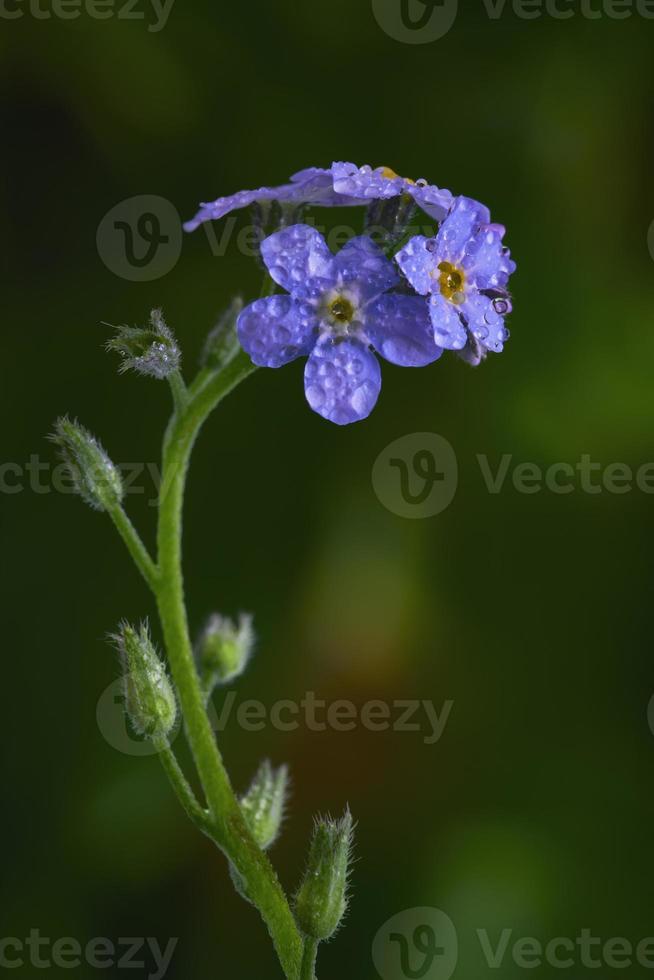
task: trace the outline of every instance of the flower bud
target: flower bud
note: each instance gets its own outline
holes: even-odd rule
[[[306,873],[295,900],[295,913],[299,927],[307,937],[322,942],[332,937],[341,923],[347,907],[348,874],[352,847],[353,827],[351,813],[347,808],[344,815],[338,822],[328,818],[319,818],[315,824]]]
[[[124,490],[121,475],[101,445],[91,433],[76,422],[70,421],[67,416],[56,420],[54,432],[49,439],[58,446],[61,456],[67,466],[76,491],[84,501],[96,510],[103,511],[120,504],[124,495]]]
[[[251,206],[250,211],[252,218],[252,227],[256,240],[260,245],[263,240],[279,230],[283,229],[302,222],[306,206],[306,202],[269,200],[254,201]]]
[[[395,248],[405,237],[410,227],[417,210],[415,203],[409,195],[400,195],[389,199],[381,199],[371,202],[366,213],[365,232],[371,236],[376,244],[386,252],[392,252]]]
[[[179,369],[181,353],[174,335],[165,322],[161,310],[156,309],[151,312],[148,327],[135,327],[121,326],[117,328],[117,335],[105,344],[107,351],[116,351],[121,355],[122,361],[119,370],[121,374],[131,369],[140,374],[162,380]]]
[[[256,841],[263,850],[268,849],[275,841],[279,833],[284,817],[288,788],[288,768],[285,764],[274,770],[269,761],[265,760],[260,767],[248,791],[240,800],[240,805],[249,828]]]
[[[243,301],[241,297],[235,297],[230,305],[223,313],[207,337],[200,360],[200,366],[216,370],[224,366],[230,362],[239,350],[240,346],[236,330],[236,321],[243,307]]]
[[[275,770],[267,759],[260,767],[249,789],[239,802],[246,823],[256,842],[262,850],[268,849],[276,840],[283,821],[288,789],[288,767],[284,765]],[[238,894],[254,905],[246,879],[230,862],[230,876]]]
[[[124,621],[119,627],[119,632],[111,637],[120,654],[124,670],[125,709],[136,732],[154,739],[167,737],[174,727],[177,715],[176,698],[165,668],[152,643],[147,622],[142,623],[137,630]]]
[[[214,613],[206,624],[196,645],[196,654],[201,681],[207,698],[216,686],[232,682],[244,672],[251,655],[255,640],[251,615],[241,614],[237,625],[230,619]]]

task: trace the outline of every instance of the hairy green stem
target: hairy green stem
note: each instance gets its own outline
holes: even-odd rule
[[[306,937],[304,941],[304,945],[302,961],[300,973],[300,980],[315,980],[315,967],[318,949],[318,944],[317,940]]]
[[[182,413],[185,407],[188,399],[188,392],[181,372],[178,370],[172,373],[168,379],[172,393],[176,413]]]
[[[214,837],[214,831],[210,813],[199,804],[179,764],[175,755],[166,739],[153,739],[153,744],[156,749],[165,772],[186,814],[199,829],[209,837]]]
[[[137,567],[152,591],[156,594],[158,586],[158,570],[129,518],[119,503],[108,508],[108,512]]]
[[[256,368],[241,351],[226,367],[190,388],[184,404],[173,415],[164,440],[163,481],[160,499],[158,538],[159,573],[156,591],[159,611],[170,664],[185,722],[187,737],[206,798],[217,842],[245,881],[248,894],[260,912],[269,930],[284,972],[292,980],[299,976],[302,953],[302,940],[287,900],[269,861],[250,833],[231,785],[205,710],[205,703],[193,656],[185,605],[182,565],[182,515],[186,478],[192,449],[203,423],[219,402]]]

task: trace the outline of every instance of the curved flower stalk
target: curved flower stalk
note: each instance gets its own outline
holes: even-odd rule
[[[174,408],[163,439],[162,483],[158,512],[156,555],[151,555],[127,515],[120,472],[95,436],[67,417],[58,420],[52,437],[70,470],[77,493],[94,509],[108,514],[156,600],[166,658],[157,652],[147,620],[135,627],[123,621],[111,638],[120,653],[124,674],[125,711],[135,731],[154,744],[170,783],[189,818],[225,855],[236,891],[258,909],[268,929],[286,980],[314,980],[319,946],[338,931],[347,908],[353,825],[348,807],[341,820],[317,819],[304,877],[290,902],[266,853],[279,835],[287,807],[288,769],[263,762],[245,794],[235,793],[209,721],[208,706],[214,688],[238,681],[251,658],[256,641],[251,616],[243,613],[236,622],[216,611],[193,643],[186,608],[182,567],[182,517],[186,479],[193,446],[206,419],[221,401],[260,366],[275,368],[306,356],[305,393],[309,406],[326,420],[341,425],[365,419],[377,401],[382,380],[378,357],[401,367],[425,367],[440,359],[444,349],[453,349],[472,363],[480,363],[489,351],[500,352],[507,335],[503,322],[511,307],[507,281],[516,267],[501,244],[504,231],[480,204],[385,169],[334,163],[330,169],[308,168],[282,187],[240,192],[204,206],[188,229],[240,207],[276,202],[302,209],[309,205],[365,207],[364,235],[356,235],[335,255],[318,231],[278,210],[279,224],[260,244],[266,274],[261,298],[248,304],[236,299],[207,337],[199,373],[189,385],[182,376],[182,348],[158,309],[144,328],[120,326],[106,348],[121,355],[120,369],[170,383]],[[178,718],[182,721],[203,796],[198,800],[171,747],[170,737]],[[410,235],[409,218],[417,206],[441,226],[433,238]],[[372,217],[383,222],[379,241],[369,231]]]

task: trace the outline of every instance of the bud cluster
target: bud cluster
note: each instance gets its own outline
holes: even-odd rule
[[[150,315],[149,324],[144,327],[135,327],[121,326],[117,328],[117,335],[108,341],[105,346],[108,351],[114,351],[120,354],[122,358],[120,369],[121,374],[131,369],[142,375],[153,377],[158,380],[163,380],[180,368],[181,352],[174,334],[166,324],[161,309],[154,309]]]

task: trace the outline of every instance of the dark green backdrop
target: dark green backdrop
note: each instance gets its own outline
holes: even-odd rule
[[[254,296],[260,273],[236,248],[216,258],[202,230],[187,238],[173,270],[151,282],[130,282],[108,269],[96,247],[97,226],[109,208],[134,195],[159,194],[190,218],[198,200],[285,178],[300,167],[343,159],[389,166],[488,202],[518,262],[511,341],[475,372],[451,356],[418,373],[385,367],[382,400],[368,422],[341,430],[312,415],[302,399],[301,366],[255,374],[206,427],[190,476],[185,569],[194,626],[212,609],[255,611],[260,639],[256,660],[237,690],[240,699],[301,699],[309,690],[328,700],[426,699],[455,702],[441,741],[426,746],[420,733],[242,731],[230,723],[220,741],[237,786],[245,786],[262,756],[289,761],[295,782],[290,818],[273,858],[290,889],[301,872],[313,813],[350,805],[359,823],[352,909],[346,929],[322,954],[320,977],[374,978],[371,942],[384,921],[402,910],[433,905],[450,915],[459,933],[458,979],[524,975],[508,954],[499,972],[485,963],[475,930],[534,937],[623,936],[635,943],[654,932],[651,909],[654,737],[647,722],[654,681],[650,633],[654,497],[635,486],[627,493],[519,493],[509,479],[499,494],[486,491],[476,456],[533,463],[622,462],[636,469],[654,459],[652,385],[652,136],[654,23],[639,16],[524,20],[509,9],[490,20],[480,0],[465,4],[449,34],[431,44],[401,44],[379,28],[369,2],[219,4],[178,0],[164,29],[154,34],[143,21],[21,17],[0,24],[2,154],[2,461],[21,466],[53,459],[45,437],[56,415],[69,411],[97,433],[117,461],[156,461],[169,404],[164,384],[117,374],[101,323],[143,322],[152,305],[162,305],[192,367],[211,321],[238,287]],[[32,927],[49,937],[179,937],[170,979],[275,977],[279,973],[257,915],[234,895],[221,857],[185,822],[155,760],[122,755],[107,743],[96,723],[96,702],[119,671],[103,635],[121,619],[154,614],[149,597],[106,519],[28,475],[22,492],[7,493],[18,471],[5,469],[2,499],[4,764],[2,936],[25,938]],[[436,432],[452,443],[459,465],[459,491],[447,511],[426,520],[406,520],[384,509],[372,488],[372,463],[390,441],[414,432]],[[150,542],[154,517],[146,495],[130,498],[130,511]],[[535,976],[592,974],[578,962],[574,970],[535,969]],[[60,973],[94,977],[87,967]],[[15,976],[41,975],[29,964]]]

